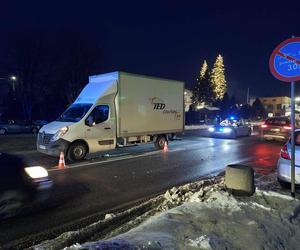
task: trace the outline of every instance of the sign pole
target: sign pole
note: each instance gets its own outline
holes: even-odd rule
[[[269,60],[269,67],[272,73],[277,79],[282,81],[291,83],[291,140],[290,138],[291,146],[291,161],[290,166],[291,192],[291,196],[295,198],[295,82],[300,80],[300,37],[292,37],[280,43],[273,51]]]
[[[294,197],[295,197],[295,132],[294,134],[295,128],[295,85],[294,87],[295,83],[293,80],[291,83],[291,196]]]

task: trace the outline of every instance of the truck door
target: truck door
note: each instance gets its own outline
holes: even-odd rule
[[[86,122],[86,140],[89,145],[89,149],[90,153],[99,151],[103,151],[115,148],[115,124],[110,114],[110,109],[109,105],[97,105],[93,110],[87,118],[85,124]]]

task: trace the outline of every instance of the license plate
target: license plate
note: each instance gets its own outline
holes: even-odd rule
[[[39,148],[45,150],[46,148],[47,147],[43,145],[39,145]]]
[[[279,132],[281,130],[279,129],[271,129],[272,132]]]

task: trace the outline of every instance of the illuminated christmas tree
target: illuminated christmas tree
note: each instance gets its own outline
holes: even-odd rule
[[[214,98],[214,94],[212,86],[210,82],[209,72],[207,63],[208,62],[204,61],[199,73],[193,92],[192,101],[194,110],[195,109],[201,108],[207,105],[211,105],[213,102]]]
[[[224,67],[223,58],[221,55],[217,55],[219,56],[217,57],[210,75],[210,81],[212,85],[214,93],[215,93],[215,99],[218,100],[222,100],[227,89],[227,84],[225,78],[225,71]]]
[[[200,80],[204,78],[206,73],[208,70],[208,66],[206,60],[204,60],[203,64],[200,71],[200,75],[199,76]]]

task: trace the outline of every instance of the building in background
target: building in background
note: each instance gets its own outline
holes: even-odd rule
[[[278,116],[287,116],[291,114],[287,111],[290,110],[291,102],[291,101],[290,97],[284,96],[278,96],[276,97],[259,97],[259,98],[265,109],[269,117]],[[256,99],[253,99],[249,102],[251,103],[252,101],[252,105],[255,100]]]
[[[190,108],[190,107],[192,104],[192,91],[187,89],[185,89],[184,95],[185,111],[186,112],[188,112]]]

